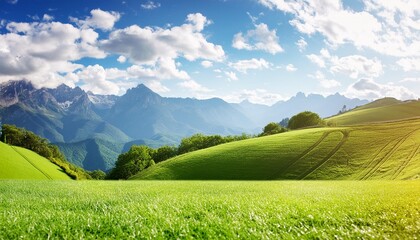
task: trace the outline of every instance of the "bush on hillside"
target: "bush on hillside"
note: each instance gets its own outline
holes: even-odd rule
[[[101,170],[96,170],[89,172],[89,176],[90,175],[92,179],[99,180],[104,180],[106,176],[106,173]]]
[[[266,136],[275,134],[285,132],[288,130],[286,128],[282,127],[277,123],[273,122],[272,122],[268,124],[263,128],[263,132],[259,135],[262,136]]]
[[[129,151],[120,155],[119,156],[114,168],[113,168],[106,178],[110,179],[127,179],[150,166],[155,164],[151,156],[153,153],[153,149],[147,146],[132,146]]]
[[[297,129],[307,127],[322,125],[323,124],[323,120],[319,117],[319,115],[313,112],[308,111],[304,111],[294,116],[289,120],[288,124],[288,128],[293,129]]]
[[[164,146],[152,151],[151,156],[155,163],[158,163],[164,161],[177,155],[178,150],[176,147],[170,146]]]

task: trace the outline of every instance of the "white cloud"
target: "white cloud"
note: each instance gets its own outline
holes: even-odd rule
[[[397,63],[405,72],[414,71],[420,72],[420,58],[403,58],[399,60],[398,59]]]
[[[50,21],[54,20],[54,17],[50,15],[46,14],[44,14],[43,17],[43,21]]]
[[[303,52],[306,48],[308,44],[307,43],[304,38],[300,38],[295,44],[297,45],[300,52]]]
[[[276,30],[270,30],[266,24],[260,23],[261,24],[255,25],[255,29],[250,30],[243,34],[242,32],[235,34],[232,44],[233,47],[237,49],[254,50],[261,50],[269,53],[273,55],[284,51],[282,47],[281,47],[279,43],[279,39],[276,33]]]
[[[258,104],[271,105],[281,100],[285,100],[285,99],[282,95],[275,93],[269,92],[268,90],[264,89],[255,89],[253,90],[245,89],[238,92],[234,92],[231,94],[226,96],[222,96],[221,98],[228,102],[238,103],[242,101],[247,100],[251,102],[252,103]]]
[[[328,66],[331,73],[338,73],[347,75],[351,78],[356,79],[360,77],[367,77],[371,78],[380,76],[383,72],[383,66],[380,60],[376,58],[370,59],[360,55],[353,55],[341,57],[336,56],[332,56],[327,49],[321,49],[320,53],[319,55],[313,54],[307,55],[307,58],[312,62],[322,68],[326,68]]]
[[[213,66],[213,62],[206,60],[205,60],[201,62],[201,65],[205,68],[209,68]]]
[[[188,80],[191,78],[190,77],[187,72],[180,70],[177,69],[176,64],[174,60],[170,58],[160,58],[158,61],[156,66],[158,78],[163,79],[175,79]]]
[[[152,10],[160,7],[162,5],[159,2],[149,1],[143,4],[141,4],[141,7],[144,9],[148,10]]]
[[[336,80],[332,79],[327,79],[324,74],[320,71],[316,71],[316,72],[314,75],[310,74],[308,76],[317,80],[321,86],[322,87],[328,89],[337,87],[341,86],[341,83]]]
[[[160,81],[154,80],[149,80],[145,82],[145,85],[153,91],[159,93],[165,93],[170,91],[170,89],[163,85]]]
[[[407,82],[420,83],[420,77],[408,77],[406,78],[405,78],[399,81],[400,82]]]
[[[231,71],[226,71],[228,72],[224,72],[226,76],[227,76],[229,80],[235,81],[239,80],[237,76],[236,77],[236,73]]]
[[[69,85],[73,85],[65,75],[83,67],[84,66],[72,62],[84,57],[103,58],[107,55],[96,47],[98,34],[91,29],[79,29],[70,24],[66,24],[58,22],[42,22],[24,23],[10,22],[6,27],[8,33],[0,34],[0,60],[2,64],[0,66],[0,81],[7,80],[14,80],[27,79],[32,81],[35,85],[49,87],[54,87],[64,82]]]
[[[100,45],[104,49],[110,52],[126,56],[134,62],[138,64],[153,64],[160,58],[169,58],[174,59],[181,56],[190,61],[198,59],[204,59],[216,61],[222,61],[225,55],[221,46],[208,42],[205,37],[201,32],[206,25],[210,23],[203,14],[198,13],[194,14],[189,14],[187,18],[187,23],[180,26],[176,26],[169,29],[142,27],[135,25],[130,26],[126,28],[113,31],[107,40],[102,40]]]
[[[91,16],[87,17],[85,20],[81,20],[76,18],[72,18],[72,17],[69,19],[75,22],[80,26],[84,28],[94,28],[104,30],[111,30],[114,26],[115,22],[117,22],[120,18],[120,14],[117,12],[111,11],[111,12],[100,10],[102,9],[94,9],[90,11]]]
[[[127,59],[125,59],[127,58],[121,55],[117,58],[117,61],[120,63],[125,63]]]
[[[275,9],[287,13],[292,14],[293,19],[288,22],[302,33],[312,35],[316,33],[321,33],[330,44],[335,46],[349,43],[358,48],[364,48],[371,49],[382,54],[401,57],[416,56],[420,56],[420,24],[418,21],[418,14],[420,11],[420,5],[417,0],[395,1],[387,1],[367,0],[363,1],[364,7],[362,11],[356,11],[344,6],[341,0],[310,1],[309,0],[299,1],[277,0],[258,0],[261,4],[271,9]]]
[[[386,97],[392,97],[403,100],[410,99],[415,99],[416,95],[412,92],[406,88],[402,86],[398,86],[391,83],[385,84],[380,84],[376,82],[371,79],[361,79],[349,86],[345,93],[346,96],[351,97],[356,97],[366,99],[376,99]]]
[[[195,93],[207,93],[213,91],[201,85],[195,81],[190,79],[191,80],[187,80],[180,83],[178,85]]]
[[[288,64],[286,67],[286,71],[290,72],[294,72],[298,70],[297,69],[293,64]]]
[[[331,65],[330,70],[334,73],[340,73],[348,75],[352,78],[355,79],[359,78],[360,76],[365,77],[378,77],[383,73],[383,69],[381,61],[375,58],[373,59],[369,59],[363,56],[357,55],[353,55],[344,57],[340,58],[336,57],[331,58]]]
[[[313,54],[309,54],[311,55],[306,55],[306,56],[310,61],[314,63],[318,66],[322,68],[325,68],[326,67],[324,59],[320,56]]]
[[[257,70],[265,69],[269,68],[271,64],[264,59],[260,58],[261,59],[251,58],[253,59],[246,60],[242,60],[232,63],[234,62],[230,62],[228,65],[238,71],[246,74],[249,69],[253,69]]]
[[[98,94],[119,94],[120,89],[116,83],[107,80],[107,73],[105,69],[101,66],[97,64],[93,66],[90,65],[77,73],[78,78],[85,83],[80,87],[87,91],[91,91]]]

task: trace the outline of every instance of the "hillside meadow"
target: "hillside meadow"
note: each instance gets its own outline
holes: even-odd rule
[[[175,181],[32,181],[0,180],[0,239],[125,239],[129,238],[140,239],[189,239],[193,238],[204,239],[355,239],[414,239],[420,235],[420,181]]]
[[[47,159],[41,156],[34,152],[27,149],[15,146],[8,145],[0,141],[0,179],[50,179],[65,180],[70,178],[62,169]]]
[[[403,102],[392,98],[383,98],[362,106],[356,108],[350,111],[332,117],[326,118],[326,121],[336,125],[357,125],[370,123],[377,122],[396,121],[404,119],[416,118],[420,117],[420,100],[412,100]]]
[[[311,180],[353,180],[382,179],[388,180],[401,179],[420,179],[420,118],[392,122],[378,123],[350,126],[305,129],[229,143],[181,155],[157,164],[135,175],[132,179],[227,180],[276,180],[280,179]]]

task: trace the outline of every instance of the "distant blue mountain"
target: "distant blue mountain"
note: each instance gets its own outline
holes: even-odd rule
[[[351,99],[337,93],[326,97],[318,94],[312,94],[306,95],[300,92],[293,97],[286,101],[280,101],[271,106],[250,103],[249,101],[244,101],[238,104],[234,104],[235,108],[239,110],[256,124],[261,127],[270,122],[279,122],[285,118],[289,118],[303,111],[310,111],[318,113],[323,118],[337,114],[345,105],[347,110],[363,105],[368,103],[370,101],[357,99]]]

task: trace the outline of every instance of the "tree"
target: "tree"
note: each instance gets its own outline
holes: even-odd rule
[[[127,179],[141,171],[155,164],[151,156],[153,151],[154,150],[147,146],[132,146],[128,152],[119,155],[118,159],[115,166],[111,171],[107,177],[107,178],[112,179]]]
[[[89,172],[89,175],[93,178],[91,179],[100,180],[104,180],[106,176],[106,173],[100,170],[96,170]]]
[[[155,163],[158,163],[164,161],[177,155],[177,153],[178,149],[175,147],[167,146],[163,146],[153,151],[152,152],[152,157]]]
[[[277,123],[273,122],[272,121],[263,128],[263,132],[259,135],[261,136],[265,136],[274,134],[281,133],[286,131],[286,129],[282,127]]]
[[[322,119],[320,118],[318,114],[308,111],[304,111],[306,112],[302,112],[294,116],[290,119],[288,124],[288,128],[292,129],[296,129],[306,127],[315,126],[319,125],[323,123]]]
[[[224,138],[222,136],[218,135],[214,135],[206,136],[202,134],[195,134],[190,137],[182,139],[180,144],[178,148],[178,154],[181,154],[198,150],[218,145],[226,142]]]

